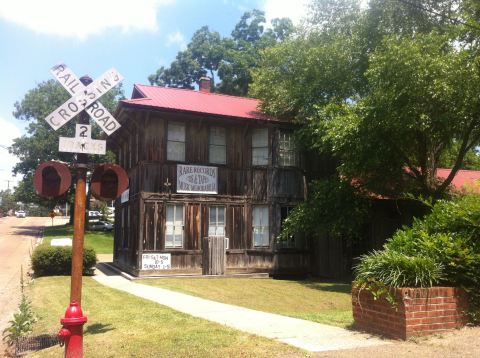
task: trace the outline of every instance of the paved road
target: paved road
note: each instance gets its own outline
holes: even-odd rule
[[[0,333],[4,330],[12,316],[12,314],[17,309],[20,297],[20,276],[22,266],[25,274],[29,266],[30,258],[30,253],[33,248],[36,241],[39,238],[43,228],[48,219],[44,217],[43,218],[31,217],[24,218],[8,217],[0,218]],[[0,338],[0,346],[3,345]]]

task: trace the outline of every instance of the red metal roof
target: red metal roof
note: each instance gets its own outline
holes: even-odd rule
[[[192,90],[143,85],[135,84],[133,94],[131,100],[123,100],[122,102],[130,106],[149,107],[153,109],[160,109],[175,110],[214,115],[237,118],[267,121],[283,121],[272,117],[268,116],[260,112],[259,107],[260,101],[256,99],[217,94]]]
[[[452,181],[451,185],[457,189],[462,190],[469,189],[475,191],[480,191],[480,171],[472,170],[459,170]],[[437,169],[437,177],[441,179],[446,179],[452,170],[450,169],[439,168],[441,169]]]

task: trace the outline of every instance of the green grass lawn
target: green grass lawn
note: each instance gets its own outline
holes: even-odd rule
[[[292,347],[270,340],[245,333],[181,313],[155,303],[100,285],[90,277],[84,277],[82,308],[89,320],[84,327],[84,351],[85,357],[251,357],[304,357],[306,353]],[[38,321],[34,328],[34,334],[57,332],[60,327],[59,321],[68,305],[68,296],[70,285],[69,277],[45,277],[36,279],[27,289],[27,294],[38,317]],[[28,355],[30,357],[62,357],[64,348],[57,346]]]
[[[349,327],[353,322],[351,303],[351,285],[343,283],[329,283],[310,280],[303,280],[299,281],[249,278],[179,279],[148,279],[140,281],[142,283],[174,290],[181,292],[216,301],[279,314],[342,327]]]
[[[93,248],[97,254],[109,254],[113,253],[113,231],[108,232],[98,231],[90,231],[86,230],[85,233],[85,239],[84,246],[86,247]],[[45,226],[43,240],[43,245],[50,245],[50,241],[55,238],[73,238],[73,229],[72,225],[62,225],[46,227]]]

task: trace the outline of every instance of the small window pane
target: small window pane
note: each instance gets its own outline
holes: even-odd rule
[[[183,247],[183,205],[166,205],[166,216],[165,239],[165,248]]]
[[[212,206],[210,207],[209,222],[209,227],[208,231],[209,235],[216,235],[225,236],[225,224],[224,220],[225,216],[225,206]]]
[[[268,165],[268,129],[263,128],[261,129],[257,129],[253,130],[252,137],[252,165]]]
[[[210,130],[210,144],[219,145],[225,145],[226,142],[225,137],[225,128],[219,127],[211,127]]]
[[[252,164],[255,165],[268,165],[268,148],[253,148],[252,151]]]
[[[269,224],[268,207],[262,206],[257,206],[252,209],[253,242],[255,247],[269,246]]]
[[[168,123],[167,146],[167,160],[178,161],[185,161],[185,125],[181,123]]]
[[[279,166],[297,166],[297,154],[294,139],[293,133],[289,132],[279,132]]]
[[[167,144],[167,158],[168,160],[177,161],[184,161],[185,159],[185,143],[181,142],[170,142],[170,140]]]
[[[209,144],[209,159],[210,163],[219,164],[226,164],[226,135],[225,128],[219,127],[210,127]]]
[[[268,129],[264,128],[266,129],[255,129],[252,134],[252,146],[255,147],[264,147],[268,145]]]
[[[168,126],[168,140],[184,142],[185,140],[185,125],[183,124],[173,123],[169,123]]]
[[[210,163],[219,164],[226,164],[226,147],[224,146],[210,145],[209,149],[209,153]]]

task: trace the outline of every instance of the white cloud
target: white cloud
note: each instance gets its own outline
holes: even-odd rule
[[[20,179],[19,177],[13,177],[11,172],[14,165],[18,162],[18,158],[8,153],[8,151],[2,147],[5,146],[9,146],[13,144],[13,139],[21,136],[21,132],[15,125],[8,121],[0,117],[0,128],[2,129],[0,132],[0,178],[0,190],[4,190],[8,188],[12,189]]]
[[[84,39],[92,35],[101,33],[107,29],[118,28],[124,31],[136,30],[157,31],[157,10],[162,6],[172,3],[174,0],[85,0],[81,1],[71,0],[12,0],[3,2],[0,8],[0,18],[27,28],[38,33],[66,37]]]
[[[287,17],[291,19],[294,25],[298,25],[302,19],[307,14],[308,10],[308,5],[310,2],[310,0],[298,0],[294,1],[290,0],[264,0],[262,9],[265,11],[267,24],[270,24],[271,19]]]
[[[173,33],[169,33],[167,36],[167,46],[177,45],[181,48],[183,49],[186,48],[186,44],[185,37],[180,31],[177,31]]]

